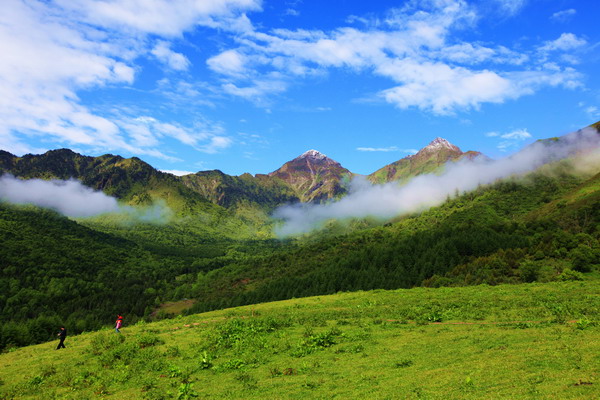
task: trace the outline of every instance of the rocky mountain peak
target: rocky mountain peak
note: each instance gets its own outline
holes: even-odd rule
[[[308,158],[311,159],[322,160],[327,159],[327,156],[314,149],[312,149],[307,151],[298,157],[296,158],[299,159],[304,159]]]
[[[455,152],[461,152],[461,150],[456,146],[447,141],[447,140],[440,137],[437,137],[428,145],[419,151],[419,153],[424,152],[430,152],[437,151],[445,149],[451,150]]]

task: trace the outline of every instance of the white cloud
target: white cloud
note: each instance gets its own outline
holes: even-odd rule
[[[512,16],[518,14],[525,6],[528,2],[528,0],[495,0],[499,7],[502,12],[508,15]]]
[[[240,18],[239,13],[245,11],[258,11],[261,7],[261,0],[180,0],[176,1],[166,0],[153,0],[149,2],[145,0],[101,0],[97,1],[79,0],[56,0],[64,9],[72,12],[87,22],[113,30],[122,30],[147,34],[154,34],[166,37],[180,37],[183,32],[193,29],[196,24],[214,27],[228,28],[232,21]]]
[[[163,153],[160,147],[162,137],[173,137],[184,143],[193,143],[199,147],[205,146],[187,133],[189,129],[176,129],[167,123],[154,125],[158,132],[149,132],[135,121],[136,115],[123,116],[99,111],[83,104],[79,96],[81,91],[113,86],[127,87],[133,83],[140,66],[136,64],[139,58],[152,56],[175,70],[186,70],[191,63],[184,55],[173,51],[167,39],[181,36],[187,30],[194,29],[198,24],[230,30],[248,28],[248,20],[242,12],[260,9],[260,0],[207,0],[203,1],[131,0],[116,1],[58,0],[51,2],[36,0],[5,0],[0,15],[0,94],[0,138],[3,147],[15,151],[26,150],[22,143],[33,137],[64,146],[84,146],[105,151],[125,151],[135,154],[153,155],[167,159],[175,159]],[[132,124],[135,129],[130,133],[123,128]]]
[[[513,131],[499,136],[504,139],[519,140],[524,140],[532,137],[530,133],[525,129],[520,129]]]
[[[273,94],[282,92],[286,90],[288,85],[284,82],[276,79],[272,80],[267,79],[261,80],[252,81],[249,86],[241,87],[231,82],[222,85],[222,88],[226,93],[260,103],[266,94]]]
[[[245,63],[244,56],[235,50],[228,50],[223,52],[216,56],[209,58],[207,61],[209,68],[216,72],[221,74],[235,76],[242,75],[245,69],[244,65]]]
[[[551,19],[560,22],[565,22],[569,20],[576,15],[577,11],[574,9],[566,9],[568,10],[564,10],[557,12],[555,12],[551,17]]]
[[[193,174],[195,173],[191,171],[179,170],[159,170],[162,172],[168,173],[177,176],[181,176]]]
[[[47,208],[51,208],[65,215],[75,217],[85,217],[105,213],[121,211],[115,198],[106,195],[102,192],[95,191],[75,180],[53,180],[47,181],[39,179],[21,180],[8,175],[2,175],[0,179],[0,200],[18,204],[31,204]]]
[[[220,125],[216,125],[201,121],[198,121],[193,128],[186,128],[174,123],[166,123],[149,116],[144,116],[133,119],[119,121],[120,125],[129,132],[136,145],[141,147],[156,146],[166,138],[172,138],[201,152],[214,153],[226,148],[232,143],[231,139],[223,135],[224,130]],[[159,158],[175,160],[179,160],[175,157],[163,156]]]
[[[183,54],[175,52],[170,49],[170,43],[161,40],[157,42],[156,46],[150,52],[160,61],[169,67],[174,70],[181,71],[187,70],[189,68],[190,64],[189,60]]]
[[[548,41],[544,43],[545,44],[538,49],[543,52],[558,51],[566,51],[576,49],[581,47],[587,44],[587,41],[585,39],[579,38],[573,33],[564,33],[557,39],[552,41]]]
[[[584,109],[584,111],[592,118],[599,118],[600,116],[600,110],[598,107],[594,106],[589,106]]]
[[[532,138],[532,135],[525,129],[517,129],[510,132],[505,133],[491,132],[486,133],[485,136],[490,137],[497,137],[503,140],[498,143],[497,148],[502,151],[506,151],[509,149],[518,147],[522,142]]]
[[[415,154],[419,151],[415,149],[401,149],[396,146],[392,146],[383,148],[365,147],[359,147],[355,150],[365,152],[401,152],[411,154]]]
[[[216,153],[224,149],[229,147],[233,144],[233,140],[230,138],[222,136],[214,136],[210,138],[209,143],[201,147],[199,150],[210,154]]]
[[[519,93],[514,87],[511,81],[491,71],[486,70],[477,72],[460,67],[454,68],[442,63],[415,63],[410,62],[397,62],[388,72],[398,80],[403,80],[404,84],[381,92],[380,96],[390,103],[402,109],[414,107],[441,115],[454,113],[458,109],[477,109],[481,103],[501,103],[506,99],[518,97]]]
[[[226,93],[260,103],[261,98],[287,90],[291,82],[299,77],[318,76],[332,69],[344,69],[360,74],[374,74],[391,80],[396,84],[377,93],[377,97],[401,109],[415,108],[439,115],[447,115],[466,110],[478,109],[484,103],[500,103],[534,93],[543,86],[581,87],[581,75],[572,70],[561,67],[557,62],[575,63],[574,59],[552,60],[555,69],[538,66],[532,58],[544,53],[542,62],[550,66],[548,50],[573,48],[583,44],[582,40],[571,34],[566,34],[554,41],[547,42],[530,52],[515,51],[503,46],[492,46],[458,40],[454,33],[472,27],[478,19],[473,8],[463,0],[432,0],[424,2],[408,2],[404,7],[391,10],[383,20],[364,21],[368,26],[362,30],[349,27],[335,29],[330,32],[321,31],[276,29],[267,34],[253,30],[237,38],[239,48],[224,51],[209,60],[209,66],[224,77],[225,82],[222,87]],[[512,12],[520,11],[526,1],[501,1],[501,6]],[[528,62],[532,62],[519,70],[491,67],[500,65],[521,66]],[[477,69],[472,66],[485,63],[486,67]]]

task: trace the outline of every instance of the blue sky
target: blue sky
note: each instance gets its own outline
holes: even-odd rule
[[[423,1],[293,0],[122,0],[71,0],[37,1],[3,0],[0,9],[0,147],[17,155],[67,147],[86,155],[119,154],[125,157],[137,156],[160,170],[191,172],[216,168],[231,175],[269,173],[310,148],[319,150],[357,174],[370,173],[421,148],[439,135],[465,150],[478,150],[493,158],[503,158],[535,140],[560,135],[600,120],[599,35],[597,28],[600,3],[586,0],[427,0]]]

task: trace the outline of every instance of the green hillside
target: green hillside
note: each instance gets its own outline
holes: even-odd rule
[[[183,185],[178,178],[172,175],[158,171],[143,161],[135,157],[128,159],[108,154],[98,157],[83,156],[68,149],[61,149],[49,151],[41,155],[33,155],[29,154],[22,157],[17,157],[4,151],[0,151],[0,173],[10,173],[15,176],[24,179],[77,179],[84,185],[103,192],[117,198],[128,205],[140,205],[163,204],[179,214],[201,213],[212,214],[223,212],[222,208],[215,205],[199,194]]]
[[[249,174],[244,174],[240,176],[230,176],[219,171],[203,171],[181,177],[183,183],[214,203],[226,208],[237,207],[244,203],[252,204],[259,208],[270,210],[281,204],[300,201],[295,195],[292,189],[279,179],[259,174],[255,177]]]
[[[186,296],[200,299],[193,307],[196,311],[282,299],[357,290],[406,288],[422,285],[435,286],[512,283],[561,279],[563,273],[578,279],[579,273],[587,273],[600,264],[600,200],[594,187],[597,177],[586,178],[568,173],[573,168],[567,163],[558,163],[552,169],[552,174],[541,171],[523,178],[500,182],[460,196],[420,214],[399,219],[394,223],[342,235],[336,234],[335,224],[331,226],[332,234],[322,233],[318,237],[311,236],[289,251],[243,259],[217,270],[197,274],[194,282],[181,289]]]
[[[39,399],[184,399],[201,398],[224,399],[314,399],[320,398],[429,399],[590,399],[600,397],[600,301],[598,280],[582,282],[404,290],[345,293],[237,308],[148,324],[125,325],[120,335],[109,329],[67,338],[66,348],[55,352],[57,341],[19,349],[0,355],[0,398]]]
[[[416,176],[423,174],[437,173],[443,171],[444,165],[449,162],[456,162],[465,159],[471,160],[477,157],[485,157],[481,153],[473,151],[462,152],[459,148],[453,145],[441,138],[437,138],[424,148],[415,154],[408,156],[383,167],[369,175],[368,178],[372,183],[381,184],[395,181],[400,182],[404,182]]]

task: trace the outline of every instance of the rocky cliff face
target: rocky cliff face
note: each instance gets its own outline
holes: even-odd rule
[[[310,201],[317,202],[325,201],[343,194],[346,192],[345,183],[351,178],[353,174],[339,163],[334,160],[315,150],[309,150],[298,157],[286,163],[279,169],[269,174],[270,177],[278,178],[291,186],[300,200],[304,202]]]

